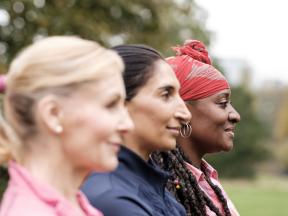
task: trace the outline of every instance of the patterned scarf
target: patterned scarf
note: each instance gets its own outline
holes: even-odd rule
[[[181,85],[180,91],[180,95],[184,101],[191,100],[195,100],[205,98],[210,96],[220,91],[225,89],[229,89],[230,87],[225,77],[215,68],[211,64],[211,60],[205,46],[202,42],[195,40],[190,40],[185,42],[183,46],[172,47],[175,52],[176,50],[176,56],[170,57],[166,59],[167,61],[172,67]]]

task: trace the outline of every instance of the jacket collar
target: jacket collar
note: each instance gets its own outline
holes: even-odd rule
[[[170,176],[167,172],[163,171],[155,164],[151,161],[151,160],[147,162],[144,160],[134,152],[127,148],[123,146],[122,145],[119,155],[119,159],[120,163],[118,168],[116,172],[121,175],[125,175],[126,179],[127,177],[129,178],[125,172],[129,171],[129,176],[133,176],[138,179],[139,179],[140,182],[144,182],[143,181],[147,183],[157,191],[160,193],[164,193],[165,186],[167,181]],[[133,184],[137,183],[132,179],[127,179]],[[158,190],[161,188],[161,191]]]

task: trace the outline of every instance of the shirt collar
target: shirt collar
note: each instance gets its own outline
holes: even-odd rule
[[[22,166],[13,161],[9,161],[9,169],[10,183],[14,186],[20,187],[23,190],[28,191],[32,191],[39,199],[48,204],[54,207],[59,210],[64,209],[64,211],[72,208],[72,205],[67,201],[65,197],[53,188],[47,184],[41,182],[35,178]],[[91,207],[86,197],[79,190],[77,193],[77,199],[81,208],[87,215],[95,216],[102,215],[99,211]]]
[[[198,168],[187,162],[186,163],[187,168],[192,172],[192,173],[196,178],[198,182],[204,179],[205,177],[205,176],[202,170]],[[216,170],[206,161],[203,158],[201,162],[202,164],[202,166],[204,166],[208,175],[209,178],[212,178],[218,180],[218,174]]]
[[[9,172],[10,180],[13,184],[17,185],[23,189],[28,191],[32,191],[36,196],[46,202],[52,203],[56,204],[62,195],[48,185],[41,182],[30,174],[24,167],[20,165],[13,161],[9,161]]]

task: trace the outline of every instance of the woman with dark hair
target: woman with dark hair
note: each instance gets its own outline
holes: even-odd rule
[[[151,153],[155,151],[167,151],[176,148],[176,137],[179,136],[181,126],[190,120],[190,113],[178,93],[180,86],[178,81],[171,67],[165,61],[158,52],[149,47],[141,45],[123,45],[112,48],[123,58],[125,69],[123,76],[126,90],[126,106],[135,126],[134,130],[123,135],[124,143],[119,155],[120,164],[116,171],[106,174],[95,173],[90,176],[82,188],[93,206],[101,210],[105,216],[120,216],[137,215],[148,216],[167,215],[175,216],[186,215],[183,207],[164,189],[169,175],[158,168],[149,160]]]
[[[190,122],[193,129],[191,134],[184,135],[177,140],[177,148],[169,152],[161,152],[153,155],[154,161],[162,168],[172,174],[172,179],[168,182],[167,187],[184,206],[188,215],[210,216],[215,215],[220,216],[239,215],[236,209],[225,192],[218,179],[217,171],[203,159],[204,154],[231,150],[233,146],[234,131],[236,123],[240,122],[240,116],[230,103],[231,90],[228,83],[224,76],[216,69],[211,65],[211,61],[203,43],[195,40],[188,41],[182,46],[173,48],[177,53],[176,57],[171,57],[166,60],[172,67],[181,85],[180,94],[186,105],[193,117]]]

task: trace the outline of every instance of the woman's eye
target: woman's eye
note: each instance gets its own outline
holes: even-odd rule
[[[116,101],[112,101],[106,105],[106,108],[111,109],[115,108],[117,106],[118,102],[119,101],[114,100]]]
[[[224,102],[219,102],[220,107],[222,108],[226,108],[229,102],[230,103],[229,101],[222,101]]]
[[[163,99],[168,100],[169,99],[171,95],[170,92],[166,91],[168,92],[164,92],[161,96]]]

